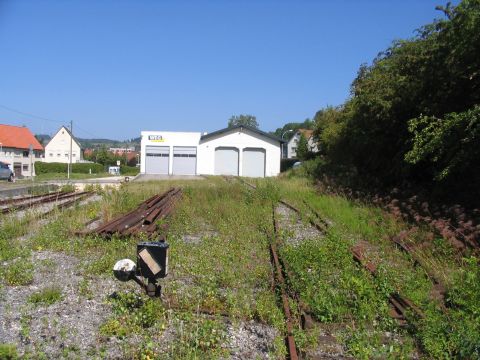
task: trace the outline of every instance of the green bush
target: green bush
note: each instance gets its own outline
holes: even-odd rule
[[[68,164],[64,163],[55,163],[35,162],[35,170],[36,174],[57,173],[66,173],[67,171]],[[101,173],[105,171],[103,165],[96,163],[73,163],[72,166],[72,173],[80,173],[87,174],[91,172],[94,173]]]
[[[120,174],[123,175],[131,175],[133,176],[138,174],[140,170],[140,168],[139,167],[135,167],[123,165],[120,168]]]
[[[0,359],[11,360],[17,359],[19,358],[17,352],[16,346],[12,344],[0,344]]]
[[[284,172],[292,168],[293,164],[299,160],[297,159],[281,159],[280,171],[283,172]]]

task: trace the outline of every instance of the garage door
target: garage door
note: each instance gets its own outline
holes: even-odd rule
[[[215,166],[214,175],[233,175],[238,176],[238,166],[239,152],[237,148],[227,147],[220,147],[215,149]]]
[[[168,174],[169,170],[169,146],[146,146],[145,168],[146,168],[145,172],[148,174]]]
[[[178,175],[196,175],[196,169],[197,151],[196,147],[173,147],[173,174]]]
[[[246,148],[243,150],[242,167],[242,176],[249,177],[265,177],[265,149],[257,148]]]

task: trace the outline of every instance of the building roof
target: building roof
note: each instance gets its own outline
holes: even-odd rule
[[[212,137],[226,133],[232,131],[240,129],[246,129],[250,131],[258,134],[268,138],[272,140],[277,141],[281,143],[285,143],[285,141],[273,135],[267,133],[255,128],[249,126],[243,125],[235,125],[237,126],[229,127],[203,135],[202,135],[200,139],[202,140],[206,140]]]
[[[315,131],[308,129],[298,129],[298,133],[299,132],[304,135],[307,140],[313,136],[313,132]]]
[[[43,147],[40,143],[34,136],[28,128],[24,127],[9,125],[0,124],[0,142],[2,147],[8,147],[13,148],[24,149],[28,150],[31,144],[34,150],[43,150]]]
[[[82,149],[81,143],[74,137],[70,131],[66,126],[62,126],[55,134],[50,140],[47,144],[46,146],[50,145],[49,144],[55,137],[60,131],[60,130],[64,129],[72,138],[75,143]]]

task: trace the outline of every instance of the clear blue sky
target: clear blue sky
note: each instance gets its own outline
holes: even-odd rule
[[[48,121],[16,113],[0,107],[0,123],[28,126],[35,133],[53,134],[62,123],[74,122],[74,133],[79,137],[102,137],[122,140],[139,136],[141,130],[212,131],[225,127],[230,115],[248,113],[256,116],[262,130],[269,131],[293,121],[302,121],[324,106],[341,104],[349,95],[349,89],[360,64],[369,62],[395,39],[413,37],[415,29],[442,15],[434,6],[447,2],[442,0],[286,1],[265,0],[235,1],[85,1],[40,1],[0,0],[0,105],[56,121]]]

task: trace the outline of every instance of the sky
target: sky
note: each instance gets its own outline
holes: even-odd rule
[[[301,122],[325,106],[342,104],[349,96],[351,84],[361,63],[369,63],[394,40],[414,37],[416,29],[443,15],[434,6],[446,3],[440,0],[316,0],[253,0],[243,1],[223,0],[159,1],[13,0],[0,0],[0,123],[29,127],[36,134],[54,134],[61,125],[73,121],[73,132],[79,138],[105,138],[121,140],[139,137],[142,130],[185,131],[209,132],[224,128],[232,115],[251,114],[256,116],[262,130],[272,131],[288,122]]]

